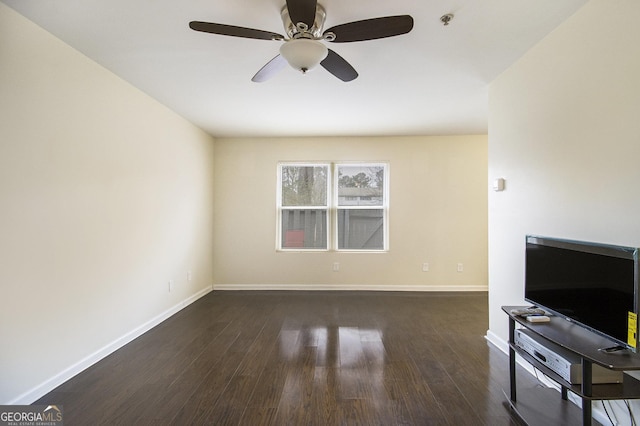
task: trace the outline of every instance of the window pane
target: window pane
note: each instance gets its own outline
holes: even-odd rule
[[[369,250],[384,250],[384,217],[382,209],[338,209],[338,249]]]
[[[328,166],[282,166],[281,172],[282,190],[282,206],[327,206],[327,190]]]
[[[327,211],[323,209],[287,209],[282,211],[282,232],[281,239],[283,248],[327,249]]]
[[[338,167],[338,206],[380,206],[384,205],[384,166],[380,165],[362,166],[346,166],[342,165]]]

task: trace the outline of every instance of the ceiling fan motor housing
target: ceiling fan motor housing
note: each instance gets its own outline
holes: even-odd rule
[[[286,4],[281,11],[281,16],[286,34],[290,39],[303,38],[322,39],[322,31],[326,17],[326,13],[323,7],[319,4],[317,4],[315,17],[313,25],[309,28],[306,24],[302,23],[302,26],[292,22]]]

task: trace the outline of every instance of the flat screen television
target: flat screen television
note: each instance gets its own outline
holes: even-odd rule
[[[637,342],[637,318],[639,306],[638,300],[639,290],[638,248],[602,244],[529,235],[526,238],[526,255],[524,296],[526,301],[532,304],[589,329],[612,340],[617,344],[636,352]]]

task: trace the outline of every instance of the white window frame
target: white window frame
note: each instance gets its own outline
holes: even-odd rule
[[[389,249],[389,216],[388,212],[389,208],[389,169],[390,167],[388,162],[368,162],[354,161],[352,162],[338,162],[334,163],[332,172],[333,186],[332,200],[331,207],[333,230],[331,241],[333,250],[340,252],[379,253],[387,252]],[[383,200],[381,205],[367,206],[339,206],[339,174],[338,170],[340,166],[347,167],[383,167],[384,172],[383,183]],[[381,210],[383,219],[383,247],[380,249],[359,249],[339,248],[339,234],[338,223],[340,210]]]
[[[289,252],[328,252],[326,251],[369,253],[383,253],[389,251],[389,175],[390,163],[378,161],[371,162],[359,161],[341,162],[283,161],[277,163],[276,228],[276,251]],[[339,206],[338,193],[338,170],[339,166],[366,167],[384,167],[384,177],[383,200],[382,205],[368,206]],[[282,171],[282,167],[327,167],[327,206],[282,206]],[[383,218],[383,249],[351,249],[339,248],[338,233],[338,219],[339,211],[345,209],[382,210]],[[325,248],[284,247],[282,223],[283,219],[283,212],[287,210],[306,210],[326,210],[326,216],[327,244]]]
[[[276,218],[277,222],[276,229],[276,251],[307,252],[325,252],[331,250],[331,238],[332,232],[331,227],[331,193],[332,171],[332,166],[330,162],[279,162],[277,166],[277,213]],[[327,171],[326,194],[326,205],[322,206],[283,206],[282,199],[282,167],[326,167]],[[282,223],[283,217],[283,211],[288,210],[326,210],[326,219],[325,227],[327,235],[327,243],[325,248],[284,247]]]

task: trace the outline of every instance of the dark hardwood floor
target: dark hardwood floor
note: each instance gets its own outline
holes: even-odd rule
[[[225,292],[211,293],[43,397],[36,404],[63,404],[65,425],[113,424],[320,425],[518,425],[504,404],[503,388],[508,390],[508,357],[483,339],[488,327],[487,293],[291,292]]]

